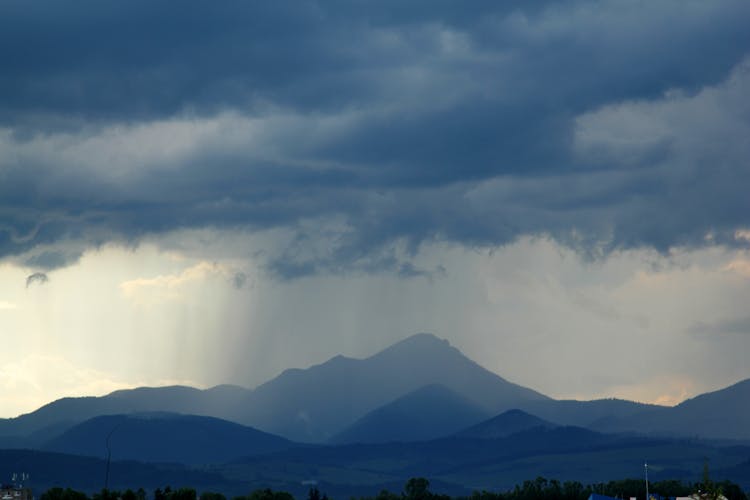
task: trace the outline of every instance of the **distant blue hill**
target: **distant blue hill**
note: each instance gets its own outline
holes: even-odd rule
[[[377,443],[397,441],[417,441],[433,439],[451,434],[457,430],[487,418],[488,411],[453,391],[439,384],[431,384],[418,389],[370,412],[341,433],[330,440],[331,443]]]
[[[496,416],[459,432],[454,436],[464,438],[489,439],[496,439],[506,437],[520,432],[538,428],[545,429],[551,429],[558,426],[521,410],[513,409]]]
[[[632,432],[668,436],[695,436],[711,439],[729,439],[750,441],[750,378],[726,388],[694,397],[674,407],[659,407],[624,416],[603,418],[593,423],[592,428],[606,432]]]
[[[147,462],[162,462],[192,464],[223,463],[234,459],[288,449],[296,445],[286,439],[234,423],[211,417],[165,413],[146,413],[142,414],[115,415],[96,417],[74,426],[42,447],[49,451],[103,458],[107,456],[107,437],[112,460],[135,460]]]
[[[119,390],[102,397],[67,397],[49,403],[30,413],[7,419],[0,419],[0,446],[16,446],[37,447],[55,437],[74,425],[97,416],[143,412],[170,412],[186,414],[207,415],[223,418],[229,414],[236,413],[234,406],[242,403],[250,391],[236,386],[223,385],[204,390],[184,386],[146,387],[127,390]]]

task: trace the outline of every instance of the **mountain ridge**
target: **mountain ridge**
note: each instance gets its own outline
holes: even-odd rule
[[[147,387],[119,390],[100,397],[61,398],[24,415],[0,421],[0,446],[39,446],[77,424],[95,416],[153,411],[162,411],[215,417],[248,426],[299,442],[324,443],[376,409],[388,405],[421,387],[433,384],[441,385],[487,411],[489,417],[513,409],[521,410],[554,424],[581,426],[603,432],[637,432],[654,435],[707,437],[717,439],[750,439],[750,379],[740,381],[726,388],[699,395],[673,407],[651,405],[612,398],[588,401],[556,400],[538,392],[513,383],[486,369],[464,355],[447,341],[421,332],[396,343],[368,357],[360,359],[338,355],[311,367],[289,369],[253,389],[227,384],[203,390],[186,386]]]
[[[597,422],[593,427],[604,432],[636,432],[647,434],[669,436],[697,436],[709,439],[719,439],[750,440],[750,379],[745,379],[724,388],[698,395],[688,399],[673,407],[662,407],[658,409]]]
[[[297,445],[285,439],[256,429],[213,417],[177,414],[166,412],[142,412],[123,415],[104,415],[89,419],[70,428],[41,447],[43,450],[76,455],[102,458],[107,451],[114,460],[133,460],[158,463],[179,463],[195,465],[209,463],[221,463],[244,457],[285,450]]]

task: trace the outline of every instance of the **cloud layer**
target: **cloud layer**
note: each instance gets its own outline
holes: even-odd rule
[[[450,242],[470,247],[497,247],[525,235],[548,235],[588,255],[603,255],[615,249],[748,244],[735,234],[749,227],[750,137],[750,4],[730,0],[715,2],[662,2],[631,6],[618,2],[476,2],[469,6],[455,2],[306,2],[286,4],[231,1],[218,4],[135,1],[123,5],[94,1],[66,5],[12,1],[0,5],[0,59],[5,60],[0,91],[0,255],[44,271],[69,265],[87,248],[111,241],[134,243],[146,236],[193,228],[253,231],[280,230],[283,234],[266,266],[280,278],[355,270],[411,275],[435,272],[412,261],[424,242]]]

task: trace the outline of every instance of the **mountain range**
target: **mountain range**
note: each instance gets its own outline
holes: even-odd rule
[[[374,442],[428,439],[448,435],[509,410],[521,410],[553,424],[580,426],[603,432],[632,432],[653,435],[750,440],[750,380],[745,380],[725,389],[695,397],[674,407],[650,405],[615,399],[586,401],[556,400],[506,380],[475,363],[446,341],[429,334],[416,334],[364,360],[337,356],[324,363],[305,369],[289,369],[253,390],[231,385],[223,385],[204,390],[180,386],[121,390],[102,397],[64,398],[50,403],[33,412],[10,419],[0,419],[0,446],[41,446],[75,425],[97,416],[119,414],[165,412],[215,417],[281,436],[292,441],[310,443]]]
[[[101,397],[62,398],[20,417],[0,420],[0,448],[30,448],[38,451],[35,460],[57,460],[58,453],[101,460],[150,462],[171,467],[196,466],[215,472],[214,479],[227,488],[262,486],[272,479],[292,487],[303,480],[329,481],[331,489],[341,487],[347,494],[358,491],[355,487],[379,488],[415,475],[428,475],[464,493],[475,487],[497,487],[542,469],[558,473],[560,478],[585,479],[574,474],[608,480],[607,474],[621,474],[633,463],[652,457],[661,460],[664,473],[686,478],[699,473],[705,457],[711,457],[731,478],[747,469],[750,456],[750,380],[667,407],[610,399],[589,401],[557,400],[511,382],[476,364],[447,342],[429,334],[417,334],[363,360],[337,356],[324,363],[305,369],[290,369],[253,390],[227,384],[204,390],[180,386],[120,390]],[[596,460],[598,470],[583,464],[587,460]],[[346,489],[335,480],[353,486]]]
[[[324,442],[341,432],[368,413],[424,386],[436,384],[454,392],[484,411],[480,416],[487,416],[528,403],[551,400],[542,394],[510,382],[476,364],[447,342],[429,334],[416,334],[366,359],[354,359],[337,356],[322,364],[305,369],[289,369],[270,381],[252,390],[234,386],[219,386],[206,390],[178,386],[117,391],[102,397],[64,398],[44,406],[34,412],[11,419],[0,420],[0,444],[22,436],[34,444],[42,443],[70,426],[98,415],[164,411],[217,417],[247,425],[300,442]]]

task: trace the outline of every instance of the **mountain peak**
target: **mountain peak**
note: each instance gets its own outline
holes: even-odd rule
[[[448,340],[440,338],[431,333],[425,332],[421,332],[412,335],[392,345],[391,347],[395,347],[401,345],[413,345],[427,347],[427,346],[446,347],[451,347],[451,346]]]
[[[419,332],[408,337],[400,342],[421,342],[440,343],[445,345],[449,345],[449,342],[445,339],[440,338],[433,334],[428,332]]]
[[[455,355],[464,356],[446,340],[429,333],[417,333],[393,344],[369,358],[372,359],[392,356],[395,354],[403,354],[411,356],[431,356],[437,353],[449,353]]]

